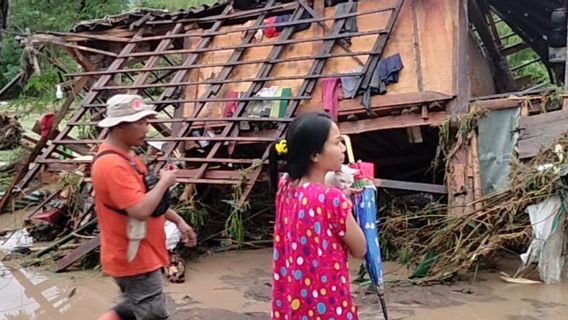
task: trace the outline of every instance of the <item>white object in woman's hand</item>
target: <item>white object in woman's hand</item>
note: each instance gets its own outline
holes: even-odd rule
[[[354,182],[355,178],[355,174],[359,173],[359,170],[351,168],[346,165],[342,165],[341,171],[337,172],[328,172],[325,177],[325,184],[328,186],[332,186],[344,190],[351,187]]]

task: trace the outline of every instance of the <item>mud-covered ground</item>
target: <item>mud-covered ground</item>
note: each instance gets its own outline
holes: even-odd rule
[[[475,282],[425,287],[399,287],[388,286],[386,293],[388,309],[392,320],[433,320],[454,319],[465,320],[482,319],[531,320],[542,319],[553,320],[568,319],[568,281],[561,285],[528,284],[508,284],[500,280],[497,273],[483,273],[476,276]],[[269,318],[270,298],[271,249],[231,252],[211,255],[189,263],[185,284],[167,284],[167,291],[170,301],[171,319],[252,320]],[[4,262],[0,267],[0,319],[38,319],[42,320],[61,319],[94,319],[115,303],[118,291],[112,280],[95,271],[72,272],[56,274],[36,269],[21,269]],[[352,286],[360,309],[360,319],[382,319],[377,297],[356,286]],[[386,267],[387,278],[403,274],[405,269],[388,263]]]

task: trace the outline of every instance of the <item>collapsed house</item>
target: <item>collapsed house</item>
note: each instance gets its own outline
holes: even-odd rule
[[[566,57],[566,13],[563,1],[429,0],[340,1],[225,1],[214,5],[174,12],[142,10],[81,23],[66,33],[49,32],[33,35],[33,42],[62,46],[84,70],[67,75],[75,80],[63,104],[54,116],[53,127],[44,134],[32,153],[29,171],[22,170],[0,203],[0,209],[14,191],[23,191],[40,172],[81,171],[88,177],[88,165],[107,132],[95,126],[104,116],[106,98],[118,93],[134,93],[144,96],[160,115],[150,122],[153,128],[149,143],[158,152],[151,165],[152,170],[157,171],[170,161],[182,167],[179,180],[191,192],[212,186],[241,186],[236,207],[245,202],[257,182],[266,180],[264,173],[269,144],[283,136],[291,119],[298,114],[314,111],[327,111],[336,119],[342,132],[351,136],[357,158],[374,164],[377,187],[447,195],[450,216],[461,216],[482,209],[484,196],[507,187],[511,158],[530,159],[566,131],[564,105],[550,103],[549,90],[540,86],[527,88],[527,78],[515,78],[514,73],[535,63],[543,63],[549,72],[551,82],[563,82]],[[465,137],[459,147],[445,154],[448,158],[445,170],[431,172],[432,163],[440,152],[440,137],[455,131],[459,119],[473,107],[486,111],[477,131]],[[506,57],[527,49],[535,51],[539,58],[512,69]],[[512,35],[498,35],[497,23],[505,23],[512,28]],[[519,36],[524,41],[508,48],[502,44],[511,36]]]

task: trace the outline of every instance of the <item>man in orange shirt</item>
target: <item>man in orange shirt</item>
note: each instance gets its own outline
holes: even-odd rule
[[[100,146],[92,168],[91,173],[95,194],[95,205],[99,223],[101,244],[101,263],[104,272],[115,279],[124,297],[124,301],[99,319],[114,319],[118,320],[135,319],[167,319],[168,315],[166,305],[161,268],[169,263],[164,227],[165,219],[169,220],[176,224],[182,235],[183,242],[188,246],[194,246],[196,242],[196,235],[192,228],[175,212],[168,208],[164,214],[158,216],[154,213],[168,189],[176,183],[177,169],[161,170],[159,180],[152,189],[148,190],[144,179],[148,171],[141,159],[134,154],[131,148],[144,146],[148,125],[147,119],[158,114],[147,107],[139,95],[118,94],[109,99],[107,103],[107,117],[99,123],[100,127],[109,129],[108,139]],[[131,226],[138,228],[139,237],[133,239]]]

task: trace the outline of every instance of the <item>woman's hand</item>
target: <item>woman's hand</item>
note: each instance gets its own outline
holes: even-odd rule
[[[358,194],[362,193],[363,189],[361,188],[345,188],[347,189],[343,189],[344,194],[349,198],[354,195],[358,195]]]

